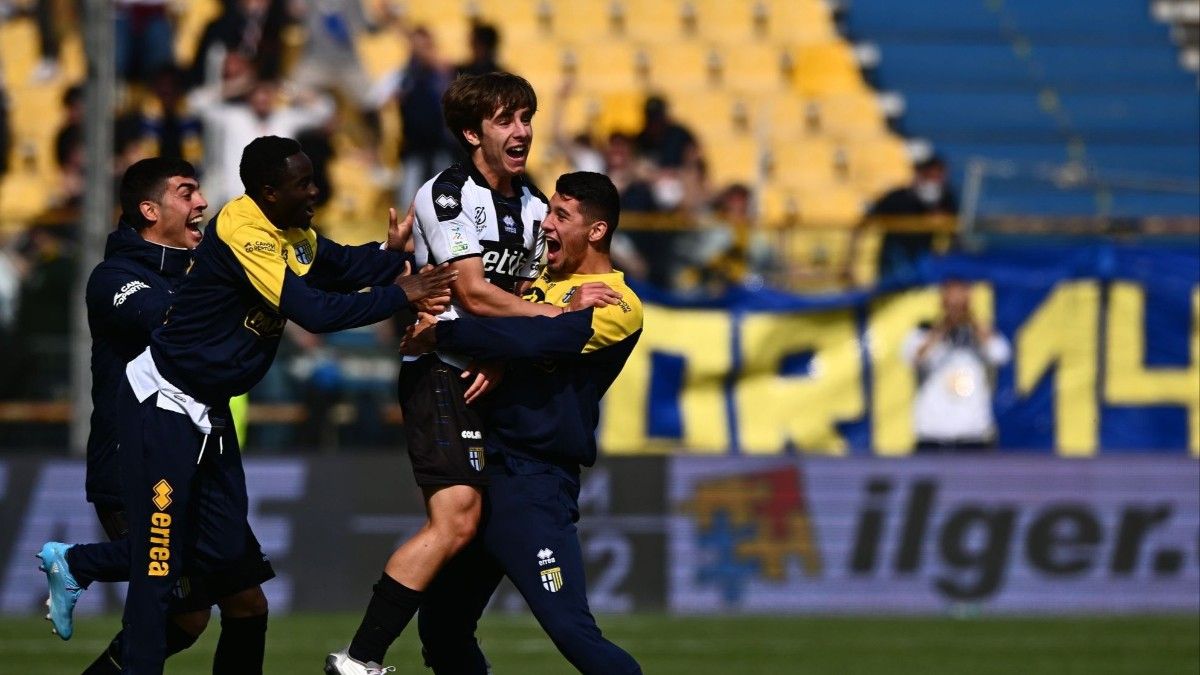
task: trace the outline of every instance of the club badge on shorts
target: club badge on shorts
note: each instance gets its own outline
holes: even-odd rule
[[[476,471],[482,471],[485,466],[485,455],[483,447],[468,447],[468,456],[470,464]]]
[[[543,568],[540,572],[541,583],[546,590],[553,593],[558,592],[563,586],[563,580],[561,567],[547,567],[545,566],[553,564],[557,561],[553,556],[553,551],[547,548],[543,548],[537,552],[538,562],[539,566]]]

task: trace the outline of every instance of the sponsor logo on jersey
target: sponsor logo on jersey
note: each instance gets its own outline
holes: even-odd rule
[[[140,290],[149,289],[149,285],[141,281],[132,281],[123,285],[113,297],[113,307],[120,307],[128,298]]]
[[[542,548],[537,553],[539,567],[544,567],[553,564],[557,561],[553,556],[553,550],[546,548]]]
[[[484,242],[483,264],[485,275],[490,274],[513,277],[519,275],[525,264],[528,253],[524,248],[504,247],[492,242]]]
[[[516,222],[511,215],[505,215],[502,220],[504,232],[511,234],[517,234],[518,230]]]
[[[147,572],[149,576],[160,577],[165,576],[169,573],[170,543],[172,517],[164,511],[172,502],[170,497],[173,489],[167,480],[161,479],[152,488],[153,493],[152,502],[158,511],[152,513],[150,517],[148,563]]]
[[[463,430],[461,434],[462,439],[479,440],[483,437],[482,436],[481,432],[476,430]]]
[[[468,460],[473,469],[477,471],[482,471],[486,464],[484,448],[478,446],[468,447]]]
[[[449,194],[441,194],[434,200],[436,205],[444,209],[457,209],[459,206],[459,201]]]
[[[247,242],[243,247],[246,253],[264,252],[271,253],[275,253],[277,250],[275,243],[263,241],[256,241],[252,242]]]
[[[562,589],[564,583],[560,566],[551,568],[540,570],[540,577],[542,585],[546,590],[552,593],[555,593]]]
[[[295,255],[298,262],[302,264],[312,264],[314,256],[312,245],[307,239],[294,244]]]

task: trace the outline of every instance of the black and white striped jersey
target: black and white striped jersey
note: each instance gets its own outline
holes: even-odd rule
[[[424,184],[416,193],[413,232],[417,268],[427,264],[439,264],[476,256],[482,258],[485,278],[491,283],[511,293],[521,282],[538,278],[546,240],[539,226],[548,212],[548,199],[525,178],[514,178],[515,196],[510,198],[500,195],[489,188],[487,182],[474,166],[455,164]],[[456,319],[459,310],[454,304],[440,319]]]

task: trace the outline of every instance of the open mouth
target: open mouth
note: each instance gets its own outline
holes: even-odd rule
[[[561,242],[555,239],[546,238],[547,260],[554,260],[562,250]]]
[[[193,233],[199,237],[202,236],[202,227],[204,218],[203,214],[199,214],[187,221],[186,226],[189,232]]]
[[[508,157],[515,160],[524,161],[528,154],[529,146],[522,144],[507,147],[505,152]]]

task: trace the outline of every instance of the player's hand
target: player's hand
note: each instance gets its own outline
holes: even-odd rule
[[[566,311],[576,311],[592,307],[601,307],[618,303],[621,299],[621,294],[613,290],[607,285],[601,282],[591,282],[580,285],[572,297]]]
[[[460,377],[465,380],[474,376],[474,379],[466,391],[464,397],[467,404],[471,404],[482,396],[494,389],[502,381],[506,366],[500,362],[481,363],[472,361],[464,371]]]
[[[450,284],[457,279],[458,273],[445,264],[435,267],[428,265],[422,268],[418,274],[411,274],[411,266],[406,262],[405,273],[397,277],[394,283],[404,291],[410,303],[416,306],[418,310],[430,313],[442,313],[450,301]]]
[[[389,222],[387,240],[387,249],[396,252],[412,252],[415,248],[411,235],[415,216],[413,207],[411,203],[403,220],[398,219],[396,208],[388,208]]]
[[[436,348],[436,328],[437,321],[432,315],[425,313],[419,313],[416,322],[407,328],[400,344],[399,352],[404,355],[411,356],[417,356],[431,352]]]

